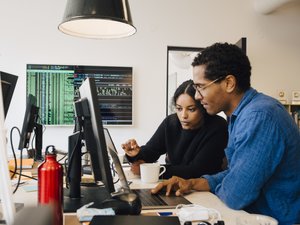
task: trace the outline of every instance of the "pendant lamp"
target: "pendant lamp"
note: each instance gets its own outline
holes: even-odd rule
[[[136,32],[136,28],[133,25],[129,5],[127,0],[67,0],[67,3],[62,23],[58,27],[59,30],[66,34],[74,36],[86,38],[101,39],[105,39],[120,38],[132,35]]]

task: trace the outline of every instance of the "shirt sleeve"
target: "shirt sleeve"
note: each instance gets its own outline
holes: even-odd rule
[[[143,160],[150,163],[154,162],[158,160],[160,156],[166,153],[165,135],[164,133],[166,125],[166,118],[160,125],[157,129],[156,131],[150,139],[145,145],[141,146],[141,150],[138,155],[134,157],[130,157],[127,155],[128,161],[133,162],[139,160]]]
[[[202,177],[206,179],[208,182],[211,192],[215,193],[215,190],[217,186],[221,183],[224,178],[228,173],[228,170],[224,170],[224,171],[218,173],[214,175],[203,175]]]
[[[275,118],[269,113],[260,112],[250,112],[246,119],[235,124],[233,130],[232,129],[233,134],[229,141],[228,147],[226,150],[227,157],[229,162],[229,169],[226,173],[218,174],[215,176],[207,176],[208,181],[212,191],[223,201],[230,207],[234,209],[240,209],[244,208],[256,200],[262,190],[264,185],[268,185],[268,181],[276,169],[282,157],[284,150],[284,144],[281,137],[281,133]]]

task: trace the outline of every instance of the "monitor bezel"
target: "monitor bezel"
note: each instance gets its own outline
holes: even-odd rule
[[[32,133],[35,126],[35,123],[37,123],[39,107],[36,106],[36,99],[33,95],[29,94],[27,97],[26,102],[26,108],[24,116],[23,123],[20,135],[20,139],[18,149],[20,150],[27,149],[29,148],[29,144],[31,137],[31,133]]]
[[[93,141],[86,141],[87,144],[95,142],[96,146],[86,146],[89,152],[94,151],[92,154],[97,156],[97,158],[92,160],[97,160],[100,166],[102,181],[104,183],[105,187],[109,193],[113,193],[115,191],[110,165],[106,144],[105,139],[103,128],[102,120],[97,97],[97,92],[94,78],[87,78],[82,84],[79,89],[80,95],[80,100],[86,99],[88,100],[89,112],[90,112],[91,122],[94,137],[90,137],[88,136],[84,138],[93,138]],[[99,169],[98,167],[93,169]],[[93,162],[92,165],[93,167]]]
[[[0,76],[2,88],[2,95],[3,101],[4,115],[6,118],[9,108],[13,95],[17,83],[18,77],[18,76],[11,74],[6,72],[0,71]],[[5,87],[6,90],[4,90],[4,85]]]
[[[0,85],[0,128],[1,126],[0,133],[0,175],[1,173],[0,180],[0,199],[5,207],[2,207],[3,213],[4,218],[6,222],[6,224],[10,225],[13,224],[14,219],[16,212],[16,210],[14,204],[12,193],[12,187],[9,174],[8,165],[7,152],[6,135],[4,127],[5,127],[4,122],[5,118],[4,111],[4,107],[2,93],[2,85]]]

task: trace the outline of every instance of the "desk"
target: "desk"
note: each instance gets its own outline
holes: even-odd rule
[[[248,213],[242,210],[234,210],[229,208],[215,195],[210,192],[194,192],[185,196],[190,202],[203,206],[207,208],[212,208],[220,212],[222,219],[223,220],[224,220],[226,225],[235,225],[237,217]],[[135,178],[133,179],[128,179],[134,182],[129,186],[133,189],[140,188],[152,188],[156,186],[156,184],[146,184],[142,183],[140,179]],[[142,213],[149,212],[155,211],[153,210],[143,210]],[[167,211],[165,210],[155,210],[156,212],[159,211]],[[169,211],[171,210],[166,210]]]
[[[213,194],[209,192],[194,192],[185,196],[190,202],[206,207],[215,209],[221,213],[222,220],[224,220],[226,225],[235,225],[236,217],[237,217],[243,214],[247,214],[246,212],[239,210],[233,210],[229,208],[222,202]],[[25,204],[25,206],[32,206],[37,205],[37,192],[26,192],[21,186],[15,194],[14,193],[14,198],[15,202],[21,202]],[[157,184],[146,184],[142,183],[140,179],[136,177],[129,177],[129,180],[133,182],[130,187],[133,189],[140,188],[152,188]],[[64,223],[66,225],[79,225],[79,223],[75,215],[76,214],[65,214]],[[164,211],[166,210],[143,210],[142,213],[143,214],[150,212]],[[169,209],[166,211],[170,211]]]

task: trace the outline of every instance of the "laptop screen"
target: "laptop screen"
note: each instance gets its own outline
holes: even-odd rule
[[[114,165],[119,177],[120,185],[121,183],[121,189],[117,191],[120,192],[130,192],[130,188],[128,184],[127,179],[124,172],[121,164],[119,160],[119,158],[116,152],[108,145],[107,145],[109,152],[113,161]]]

